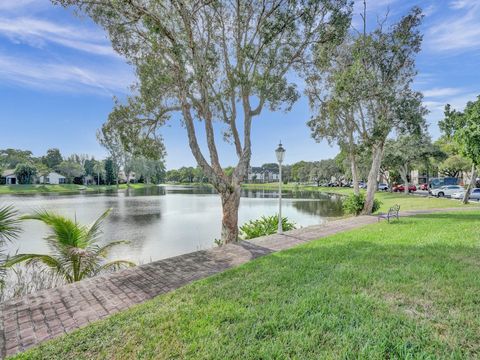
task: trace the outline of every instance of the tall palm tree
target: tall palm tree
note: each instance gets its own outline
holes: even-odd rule
[[[122,260],[107,262],[106,257],[111,249],[115,246],[129,242],[123,241],[116,241],[100,247],[97,243],[102,233],[101,228],[103,222],[112,209],[108,209],[92,224],[88,226],[80,224],[70,219],[60,215],[46,211],[39,211],[33,214],[22,217],[22,219],[38,220],[46,224],[50,229],[49,234],[44,238],[47,242],[51,252],[50,255],[44,254],[19,254],[14,256],[7,260],[6,265],[8,267],[24,262],[28,263],[39,262],[45,265],[52,271],[64,278],[66,282],[71,283],[96,275],[103,271],[114,270],[125,267],[136,266],[133,262]]]

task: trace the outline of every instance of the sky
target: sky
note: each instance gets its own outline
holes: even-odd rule
[[[134,70],[112,49],[106,33],[87,18],[76,16],[72,10],[53,5],[47,0],[0,0],[0,148],[30,149],[36,156],[41,156],[50,148],[59,148],[64,156],[74,153],[89,154],[102,159],[107,153],[96,141],[96,132],[106,120],[113,104],[113,97],[125,98],[130,92],[129,87],[135,80]],[[437,122],[442,118],[444,105],[449,102],[454,108],[462,110],[468,100],[474,100],[480,93],[480,60],[480,0],[369,0],[367,4],[370,21],[388,12],[391,20],[397,19],[415,5],[420,6],[426,15],[421,29],[424,35],[422,51],[417,58],[418,75],[413,86],[424,94],[424,103],[431,112],[427,117],[433,139],[439,136]],[[306,98],[302,96],[289,113],[265,111],[254,120],[252,134],[252,166],[275,161],[274,150],[281,139],[286,149],[286,164],[302,160],[314,161],[335,156],[339,150],[324,143],[316,143],[311,137],[306,123],[311,115]],[[177,168],[183,166],[195,166],[195,161],[189,149],[185,130],[177,118],[160,130],[167,148],[166,168]],[[235,155],[231,145],[218,141],[222,166],[235,165]],[[352,26],[360,28],[361,1],[356,1]]]

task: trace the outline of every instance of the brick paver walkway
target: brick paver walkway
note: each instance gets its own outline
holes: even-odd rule
[[[8,356],[27,349],[41,342],[64,334],[159,295],[178,288],[195,280],[204,278],[270,253],[286,249],[309,241],[377,222],[377,218],[373,216],[361,216],[332,221],[322,225],[312,226],[287,232],[283,235],[273,235],[170,258],[124,270],[116,273],[89,279],[73,284],[38,292],[34,294],[8,301],[0,306],[0,356]],[[440,211],[459,210],[459,208],[403,212],[403,216]]]

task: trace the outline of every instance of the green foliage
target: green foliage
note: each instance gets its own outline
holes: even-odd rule
[[[41,221],[50,228],[50,233],[44,238],[50,249],[50,254],[21,254],[15,255],[6,261],[5,266],[9,267],[21,263],[37,263],[41,264],[54,273],[60,276],[68,283],[79,281],[85,278],[94,276],[102,272],[136,265],[131,262],[123,260],[108,262],[106,260],[110,250],[114,247],[128,242],[122,241],[115,241],[99,247],[98,242],[102,233],[101,228],[104,220],[112,209],[105,211],[91,226],[83,225],[57,214],[45,211],[39,211],[32,215],[21,217],[25,220],[34,220]]]
[[[357,216],[361,213],[364,208],[365,202],[365,194],[361,193],[357,195],[353,194],[346,197],[343,201],[343,205],[344,211],[348,214],[353,214]],[[375,197],[373,204],[372,212],[375,212],[379,210],[382,203],[377,199]]]
[[[37,171],[36,167],[34,165],[27,163],[19,163],[15,168],[15,174],[18,180],[19,184],[32,184],[34,181]]]
[[[60,150],[56,148],[52,148],[47,150],[47,154],[43,157],[42,158],[42,163],[46,165],[49,169],[55,169],[63,160]]]
[[[4,244],[6,240],[7,241],[11,241],[17,238],[21,230],[20,225],[20,221],[18,216],[18,212],[11,206],[2,206],[0,209],[0,246]]]
[[[0,298],[4,297],[3,296],[4,284],[5,273],[6,273],[4,266],[6,257],[5,250],[5,243],[8,241],[12,241],[18,237],[21,231],[20,222],[17,209],[16,211],[13,206],[0,206]]]
[[[451,109],[450,105],[447,104],[445,108],[445,118],[439,122],[439,127],[447,137],[454,139],[463,155],[472,161],[472,163],[476,165],[480,164],[480,95],[477,100],[468,102],[463,112],[456,111]]]
[[[194,182],[208,182],[208,179],[203,171],[200,167],[180,167],[182,168],[168,170],[165,174],[165,180],[168,182],[193,183]],[[231,171],[230,174],[231,176]]]
[[[14,169],[18,164],[23,163],[32,163],[33,161],[32,152],[28,150],[24,150],[14,149],[9,148],[9,149],[0,150],[0,167],[4,167],[6,169]]]
[[[259,219],[255,220],[251,220],[240,227],[241,237],[243,239],[252,239],[258,237],[274,234],[278,231],[278,215],[273,215],[271,216],[263,216]],[[287,217],[282,217],[282,227],[283,231],[292,230],[296,228],[296,223],[289,221]]]
[[[114,184],[117,180],[118,176],[117,175],[115,164],[111,158],[107,158],[109,159],[105,160],[104,167],[105,170],[106,184],[110,185]]]
[[[76,178],[83,176],[85,173],[84,167],[79,163],[71,160],[65,160],[67,161],[63,161],[57,166],[56,170],[61,174],[66,177],[67,182],[70,183]]]
[[[462,156],[458,155],[452,155],[443,161],[439,166],[439,170],[444,176],[451,177],[457,177],[461,174],[459,173],[470,170],[471,166],[471,161]]]

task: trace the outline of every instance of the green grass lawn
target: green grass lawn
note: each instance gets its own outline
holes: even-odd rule
[[[94,192],[100,192],[107,191],[116,190],[116,185],[103,185],[99,186],[93,185],[86,186],[82,185],[71,184],[51,185],[47,185],[37,184],[35,185],[0,185],[0,194],[8,194],[12,195],[19,194],[51,193],[77,193],[81,191]],[[139,184],[131,184],[130,187],[133,188],[143,188],[151,185]],[[122,184],[118,187],[121,189],[126,189],[128,185]]]
[[[387,212],[389,208],[396,204],[400,205],[402,210],[416,210],[423,209],[446,208],[452,208],[474,206],[479,206],[479,202],[472,202],[468,205],[464,205],[460,201],[444,198],[427,197],[412,195],[406,195],[403,193],[393,193],[380,191],[376,193],[376,198],[382,202],[379,212]],[[316,191],[335,194],[346,195],[353,194],[353,188],[327,187],[305,186],[294,184],[285,184],[282,188],[288,191],[304,190],[309,191]],[[278,189],[278,183],[273,183],[269,184],[245,184],[244,187],[248,189]]]
[[[479,358],[480,349],[480,211],[467,211],[448,214],[421,215],[390,224],[384,222],[319,240],[261,258],[226,272],[192,284],[50,342],[16,357],[20,359],[322,359],[398,359]]]

